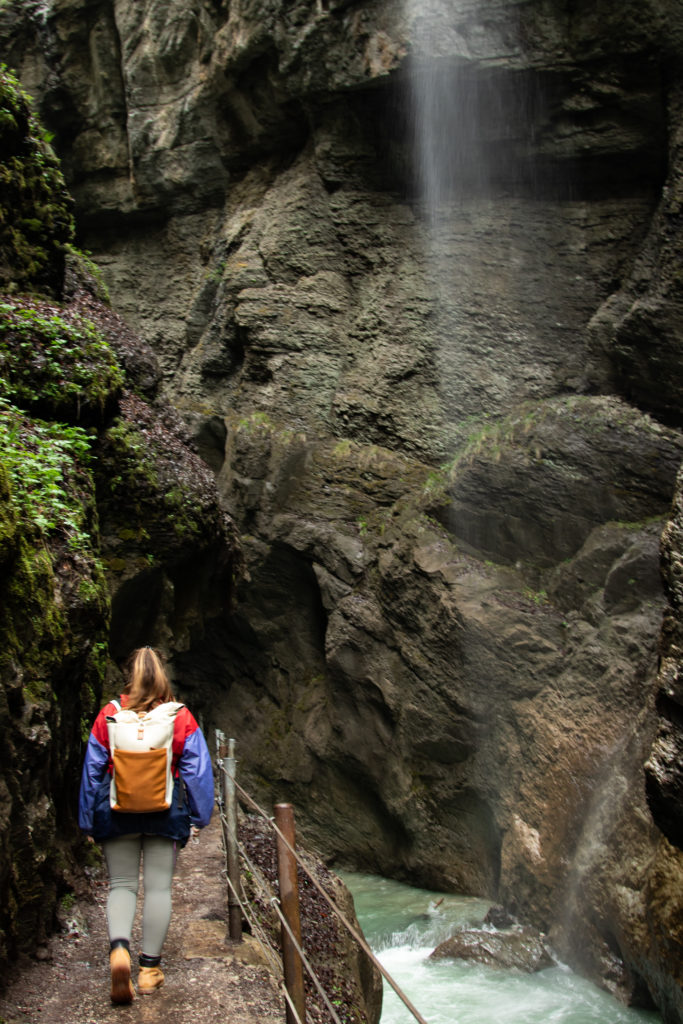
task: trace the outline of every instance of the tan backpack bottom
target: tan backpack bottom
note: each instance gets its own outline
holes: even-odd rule
[[[116,786],[116,802],[114,810],[132,813],[144,813],[168,809],[170,805],[166,799],[167,771],[167,762],[168,754],[165,747],[146,751],[130,751],[115,749],[113,756],[114,775]]]

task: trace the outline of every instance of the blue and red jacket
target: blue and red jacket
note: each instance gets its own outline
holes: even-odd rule
[[[112,765],[106,718],[119,710],[111,701],[101,709],[95,721],[88,740],[82,774],[79,801],[79,827],[99,841],[131,833],[162,835],[186,843],[192,825],[202,828],[208,824],[214,807],[214,781],[210,755],[203,734],[191,712],[184,706],[178,710],[174,723],[172,770],[175,778],[174,793],[171,808],[165,811],[136,814],[113,811],[110,806],[109,793]],[[126,707],[128,698],[124,693],[120,699],[121,707]]]

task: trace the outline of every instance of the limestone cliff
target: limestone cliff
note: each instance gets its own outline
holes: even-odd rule
[[[679,747],[679,500],[664,542],[665,585],[660,578],[660,536],[671,510],[683,445],[680,404],[683,309],[681,276],[681,15],[675,0],[608,4],[487,0],[413,4],[396,0],[165,0],[55,0],[0,7],[6,57],[36,97],[64,163],[83,239],[102,267],[115,304],[159,360],[163,394],[184,418],[242,535],[248,572],[232,612],[216,604],[199,652],[176,641],[184,628],[163,612],[166,593],[186,594],[186,618],[199,613],[191,564],[158,580],[156,608],[178,672],[201,693],[219,725],[237,735],[242,763],[255,787],[295,801],[311,835],[329,856],[435,885],[488,893],[547,930],[561,953],[627,999],[654,999],[669,1021],[683,1020],[681,993]],[[141,590],[132,584],[124,607],[137,609]]]

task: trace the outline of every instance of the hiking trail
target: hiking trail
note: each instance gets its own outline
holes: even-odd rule
[[[285,1017],[284,1002],[276,980],[252,937],[246,934],[241,945],[227,939],[227,886],[223,873],[225,865],[219,813],[215,811],[210,825],[201,832],[198,843],[189,842],[179,854],[173,884],[173,914],[161,962],[165,977],[164,985],[153,994],[136,998],[130,1006],[114,1006],[109,999],[109,950],[105,910],[108,887],[104,868],[95,873],[88,891],[78,897],[68,914],[69,930],[52,936],[42,958],[17,965],[16,975],[0,998],[0,1024],[134,1024],[157,1021],[166,1024],[282,1024]],[[135,984],[140,937],[140,898],[131,948]]]

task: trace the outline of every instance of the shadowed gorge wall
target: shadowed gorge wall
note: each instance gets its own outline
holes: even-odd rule
[[[181,416],[216,478],[221,502],[240,530],[246,570],[231,609],[210,597],[200,644],[183,645],[183,628],[199,614],[191,562],[179,560],[155,582],[155,621],[185,686],[201,696],[215,723],[238,738],[242,768],[263,797],[293,800],[309,834],[328,857],[432,885],[491,895],[547,931],[561,954],[626,999],[653,998],[668,1020],[681,1021],[679,804],[678,563],[682,304],[681,19],[677,3],[466,2],[413,6],[391,2],[146,2],[54,0],[47,5],[3,4],[0,20],[7,58],[36,97],[75,199],[80,236],[103,270],[114,304],[158,358],[163,402]],[[132,557],[120,522],[107,557]],[[437,162],[447,168],[425,199],[424,171]],[[135,610],[141,588],[123,578],[120,592]],[[107,506],[113,517],[125,515],[115,494]],[[428,120],[436,123],[437,144],[424,135]],[[416,100],[426,82],[431,106]],[[416,161],[414,144],[434,159]]]
[[[228,516],[218,506],[215,482],[208,468],[191,450],[180,420],[163,404],[153,409],[158,377],[154,356],[113,311],[93,261],[73,246],[72,202],[47,135],[17,79],[0,67],[0,180],[3,184],[0,235],[0,719],[4,741],[0,758],[0,961],[3,971],[44,947],[52,930],[63,920],[65,907],[60,901],[79,881],[79,868],[94,864],[93,850],[78,839],[75,810],[84,746],[104,689],[114,689],[121,676],[108,651],[119,657],[122,632],[131,644],[164,638],[167,647],[191,648],[206,621],[229,606],[233,578],[240,574],[237,544]],[[191,562],[193,606],[173,592],[182,568]],[[136,593],[135,606],[121,607],[126,584]],[[165,635],[163,621],[173,622],[173,640]]]

